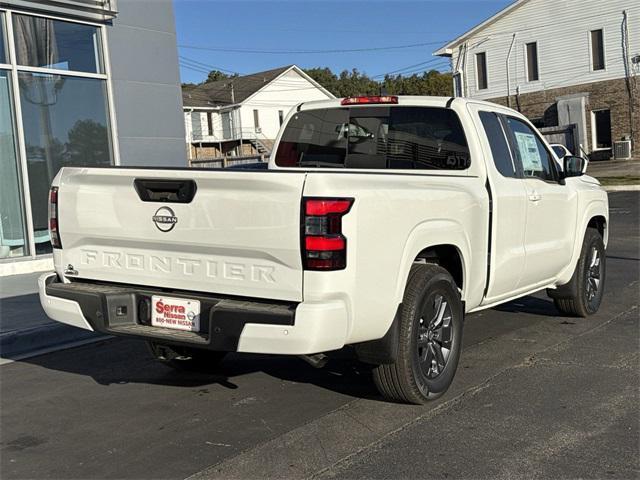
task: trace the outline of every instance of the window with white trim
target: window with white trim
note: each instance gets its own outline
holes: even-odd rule
[[[591,52],[592,62],[592,70],[596,71],[600,70],[604,70],[606,66],[605,63],[604,40],[604,35],[602,29],[590,31]]]
[[[477,82],[477,90],[483,90],[488,89],[488,82],[487,61],[486,52],[476,53],[476,60]]]
[[[527,78],[529,82],[536,81],[540,80],[539,79],[538,48],[537,42],[526,43],[527,74]]]

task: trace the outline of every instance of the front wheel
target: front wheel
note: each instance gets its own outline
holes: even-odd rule
[[[379,365],[373,371],[374,382],[382,395],[388,400],[418,404],[423,404],[444,394],[451,384],[456,371],[461,349],[464,312],[458,289],[451,275],[444,269],[436,265],[428,264],[416,264],[411,269],[402,304],[399,319],[399,333],[397,355],[394,363]]]
[[[597,312],[602,301],[605,283],[606,265],[605,249],[602,237],[596,228],[588,228],[584,238],[580,257],[573,275],[569,283],[560,287],[556,290],[549,290],[548,295],[553,298],[556,308],[564,314],[573,316],[586,317]]]

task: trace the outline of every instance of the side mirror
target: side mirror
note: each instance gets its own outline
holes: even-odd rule
[[[583,175],[586,167],[587,162],[584,158],[575,156],[568,156],[563,157],[563,162],[564,166],[563,171],[563,177],[566,178],[571,177],[575,177]]]

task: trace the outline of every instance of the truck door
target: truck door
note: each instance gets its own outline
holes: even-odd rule
[[[468,104],[471,112],[476,114],[479,135],[485,155],[488,179],[488,189],[492,204],[490,232],[491,233],[487,284],[483,304],[491,303],[511,295],[520,283],[524,270],[526,253],[524,247],[527,203],[526,190],[515,160],[512,155],[503,123],[496,113],[484,110],[480,105]]]
[[[521,283],[522,287],[534,287],[551,281],[569,263],[572,253],[577,214],[577,196],[575,192],[559,182],[559,176],[553,156],[536,131],[523,120],[505,115],[504,122],[510,136],[510,141],[522,174],[527,197],[527,208],[524,244],[526,255],[525,266]]]

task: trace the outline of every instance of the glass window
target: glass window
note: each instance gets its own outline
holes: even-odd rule
[[[535,81],[539,80],[538,60],[538,56],[537,43],[533,42],[526,45],[527,65],[527,73],[528,81]]]
[[[605,110],[593,111],[593,124],[595,143],[595,149],[604,149],[611,148],[612,144],[611,125],[611,119],[610,110]]]
[[[17,64],[27,66],[95,73],[103,73],[100,55],[99,28],[92,26],[25,15],[13,14],[13,23]]]
[[[488,84],[487,65],[486,53],[484,52],[476,54],[476,58],[477,80],[478,84],[477,86],[478,90],[483,90],[488,88]]]
[[[21,104],[26,148],[31,202],[33,215],[33,225],[38,254],[50,251],[47,221],[47,210],[48,192],[51,181],[61,167],[74,165],[91,166],[111,165],[112,156],[108,124],[106,88],[105,80],[21,72],[19,76]]]
[[[7,60],[6,46],[4,21],[4,14],[0,11],[0,64],[4,64],[8,63]]]
[[[480,112],[479,115],[489,142],[494,163],[500,174],[506,177],[517,177],[517,174],[506,138],[498,117],[494,112]]]
[[[559,145],[552,145],[551,147],[554,152],[558,158],[558,159],[562,160],[568,154],[565,146]]]
[[[594,71],[601,70],[605,69],[604,44],[603,31],[601,28],[600,30],[594,30],[590,32],[591,41],[592,63],[592,68]]]
[[[555,181],[555,172],[552,165],[552,157],[538,136],[527,124],[520,120],[512,117],[507,117],[507,121],[510,131],[512,132],[516,155],[521,166],[525,177],[538,178],[548,181]]]
[[[422,107],[364,107],[319,109],[300,112],[293,116],[286,126],[276,154],[276,165],[288,167],[318,167],[384,169],[438,169],[459,170],[468,168],[470,159],[466,138],[457,114],[450,109]]]
[[[18,168],[14,130],[13,113],[11,109],[10,86],[9,72],[0,70],[0,259],[27,255],[24,215],[21,193],[21,186]]]
[[[213,126],[213,116],[212,112],[207,112],[207,132],[209,136],[213,136],[214,135]]]
[[[192,131],[194,137],[200,138],[204,135],[201,118],[202,114],[203,113],[195,111],[191,113]]]

